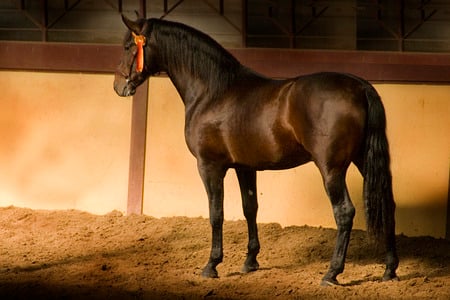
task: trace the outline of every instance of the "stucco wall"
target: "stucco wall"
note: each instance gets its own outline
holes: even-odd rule
[[[106,213],[114,209],[126,211],[131,100],[118,97],[112,92],[112,75],[17,72],[0,72],[0,86],[2,93],[0,104],[0,204],[50,209],[74,208],[97,213]],[[445,234],[449,163],[450,136],[449,105],[450,86],[386,84],[377,84],[376,88],[381,95],[387,112],[389,137],[391,146],[394,192],[397,204],[397,232],[409,235],[429,235],[442,238]],[[148,137],[144,202],[144,213],[157,217],[179,215],[208,217],[206,195],[196,169],[196,162],[185,146],[183,132],[183,105],[168,78],[151,78],[150,83]],[[319,172],[312,163],[286,171],[258,172],[259,222],[277,222],[283,225],[307,225],[335,227],[330,205],[323,188]],[[234,171],[230,170],[226,178],[225,203],[225,218],[230,219],[243,219],[237,180]],[[355,167],[350,167],[347,179],[350,193],[357,210],[355,228],[365,228],[362,204],[362,179]]]
[[[0,89],[2,93],[0,104],[0,206],[10,205],[48,209],[67,209],[71,208],[91,211],[95,213],[105,213],[114,209],[126,210],[131,106],[129,100],[117,98],[112,88],[112,75],[106,75],[17,72],[0,72]]]

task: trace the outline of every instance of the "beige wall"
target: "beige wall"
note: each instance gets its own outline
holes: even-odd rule
[[[112,75],[104,75],[16,72],[0,72],[0,89],[2,93],[0,104],[0,206],[13,205],[33,208],[58,209],[67,209],[71,208],[91,211],[95,213],[105,213],[115,209],[126,210],[131,105],[129,101],[117,97],[112,88]]]
[[[51,209],[75,208],[96,213],[105,213],[114,209],[125,211],[126,207],[131,99],[117,98],[112,89],[112,75],[102,75],[15,72],[0,72],[0,87],[3,95],[0,104],[0,135],[2,139],[0,150],[0,204]],[[450,145],[449,101],[450,86],[379,84],[375,86],[383,99],[387,111],[388,127],[393,162],[394,192],[397,203],[397,232],[409,235],[430,235],[441,238],[445,235]],[[148,136],[144,204],[144,213],[158,217],[179,215],[208,217],[206,195],[196,169],[196,162],[185,146],[183,132],[183,105],[168,78],[151,78],[150,83]],[[283,225],[307,225],[335,227],[330,205],[324,191],[318,170],[311,163],[291,170],[263,172],[258,173],[259,222],[277,222]],[[232,220],[243,218],[238,187],[234,172],[230,170],[226,179],[225,204],[225,218]],[[362,208],[362,180],[355,168],[351,167],[347,179],[351,195],[357,209],[355,228],[364,228],[364,214]]]

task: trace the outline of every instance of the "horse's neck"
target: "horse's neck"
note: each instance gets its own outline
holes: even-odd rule
[[[167,71],[169,77],[177,90],[185,105],[190,105],[194,102],[199,101],[199,99],[205,96],[207,92],[207,83],[206,83],[195,77],[186,70],[170,70],[170,66]]]
[[[210,101],[213,101],[220,93],[217,88],[217,81],[221,79],[207,77],[203,76],[199,76],[191,69],[187,65],[179,66],[171,66],[170,63],[167,67],[167,74],[176,88],[187,110],[199,104],[205,104]],[[200,61],[195,63],[201,64],[203,62]]]
[[[160,58],[165,70],[171,79],[186,106],[198,101],[204,101],[213,100],[216,96],[221,94],[233,81],[236,73],[240,68],[240,64],[232,58],[227,57],[227,52],[221,57],[220,49],[215,49],[216,45],[209,45],[207,41],[200,39],[196,42],[195,47],[190,46],[180,39],[177,43],[183,43],[174,47],[174,40],[168,39],[166,35],[160,34],[158,43],[162,52]]]

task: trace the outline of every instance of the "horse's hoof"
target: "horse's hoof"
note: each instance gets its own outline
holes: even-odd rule
[[[323,279],[320,284],[320,286],[325,287],[335,286],[339,286],[340,285],[338,281],[335,279]]]
[[[258,270],[259,269],[259,265],[256,261],[256,263],[248,265],[249,264],[244,264],[241,270],[241,272],[246,274],[247,273],[253,272]]]
[[[391,276],[393,275],[387,275],[389,276],[384,275],[386,276],[383,276],[382,281],[385,282],[391,281],[394,282],[400,281],[400,279],[397,275]]]
[[[203,269],[202,273],[202,277],[207,278],[219,278],[217,270],[215,268],[208,266],[207,266]]]
[[[389,281],[399,281],[399,277],[396,275],[395,271],[386,270],[382,278],[383,283],[384,282]]]

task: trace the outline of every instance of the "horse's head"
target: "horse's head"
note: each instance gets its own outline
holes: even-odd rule
[[[121,61],[116,71],[114,83],[114,89],[119,96],[129,96],[134,94],[137,87],[145,81],[148,77],[156,72],[156,63],[154,59],[155,49],[154,44],[151,40],[151,21],[144,19],[138,19],[136,22],[128,19],[122,15],[122,20],[129,30],[126,35],[124,41],[124,51],[122,55]]]

